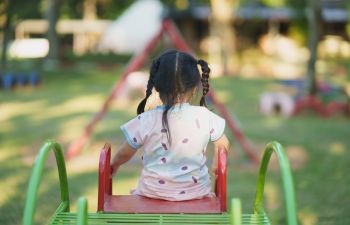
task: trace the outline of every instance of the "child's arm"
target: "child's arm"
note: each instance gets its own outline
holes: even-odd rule
[[[224,133],[219,139],[213,142],[214,144],[214,151],[215,149],[214,156],[212,166],[212,171],[215,175],[217,174],[218,164],[218,153],[219,147],[224,147],[227,151],[229,147],[229,143],[228,139]]]
[[[129,145],[127,141],[125,141],[121,146],[118,151],[114,156],[111,162],[112,176],[115,174],[119,167],[121,165],[130,160],[132,157],[136,152],[136,150]]]

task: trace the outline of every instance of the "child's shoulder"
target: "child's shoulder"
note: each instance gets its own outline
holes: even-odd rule
[[[202,114],[204,113],[206,115],[211,112],[209,109],[203,106],[191,105],[190,106],[190,110],[194,112],[195,113],[202,113]]]

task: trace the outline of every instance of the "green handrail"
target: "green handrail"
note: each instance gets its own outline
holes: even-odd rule
[[[78,201],[77,214],[77,225],[86,225],[88,224],[87,213],[87,203],[88,205],[86,198],[82,197],[80,197]]]
[[[275,141],[274,141],[266,145],[260,168],[257,186],[256,189],[256,194],[254,204],[254,214],[261,213],[265,213],[262,205],[264,189],[265,178],[268,165],[272,152],[275,152],[277,155],[281,173],[283,183],[283,187],[285,199],[285,205],[287,213],[287,219],[288,225],[297,225],[296,205],[295,200],[294,186],[289,163],[285,152],[281,144]]]
[[[47,156],[50,150],[53,150],[55,155],[58,170],[60,186],[61,202],[56,212],[61,211],[69,211],[69,197],[67,176],[64,158],[60,145],[54,141],[50,140],[43,145],[38,154],[33,168],[31,177],[29,182],[29,186],[27,192],[27,197],[24,210],[23,221],[22,225],[32,225],[35,212],[36,208],[37,194],[39,187]]]

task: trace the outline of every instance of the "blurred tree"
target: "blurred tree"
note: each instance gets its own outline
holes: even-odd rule
[[[83,19],[86,20],[95,20],[97,17],[97,0],[84,0],[83,7]]]
[[[32,1],[24,0],[16,0],[16,3],[12,0],[4,0],[0,2],[0,22],[1,30],[3,35],[1,53],[1,63],[0,65],[2,70],[5,71],[7,67],[7,53],[8,43],[11,38],[13,27],[18,21],[29,18],[39,18],[41,17],[39,4],[41,0],[30,0]]]
[[[317,48],[321,33],[322,22],[321,5],[319,1],[320,0],[308,0],[307,3],[308,3],[307,8],[306,14],[308,22],[309,31],[308,38],[309,36],[308,45],[310,53],[310,57],[308,62],[307,73],[308,77],[307,78],[308,91],[309,93],[307,94],[313,95],[317,94],[316,79],[315,70],[315,66],[317,58]]]
[[[317,47],[322,34],[322,8],[320,0],[282,0],[278,1],[270,0],[261,0],[261,2],[270,7],[280,7],[285,6],[290,7],[294,9],[296,18],[291,23],[292,31],[302,32],[303,36],[308,37],[308,46],[310,55],[309,60],[307,66],[307,90],[308,94],[313,95],[317,95],[316,76],[316,69],[315,65],[317,60]]]
[[[230,73],[229,72],[229,60],[233,53],[234,49],[234,44],[235,40],[234,31],[232,24],[234,8],[238,5],[236,0],[223,0],[219,1],[215,0],[210,0],[212,13],[210,20],[210,29],[211,43],[212,43],[209,47],[209,55],[212,66],[222,66],[222,72],[220,68],[215,72],[219,74],[221,73],[226,74]]]
[[[119,1],[111,0],[98,0],[97,3],[97,14],[99,18],[108,19],[114,20],[126,10],[134,1],[132,0],[117,0]]]
[[[350,38],[350,2],[346,4],[347,14],[348,18],[349,18],[346,26],[346,30],[348,37],[349,40]]]
[[[289,0],[276,0],[278,1],[274,0],[261,0],[261,2],[265,5],[269,7],[282,7],[287,5],[287,1]]]
[[[60,18],[71,19],[92,18],[107,19],[114,20],[126,10],[135,0],[76,0],[70,0],[68,1],[64,1],[62,6]]]
[[[46,60],[47,65],[49,68],[55,65],[57,62],[59,54],[59,41],[56,29],[56,25],[59,17],[60,11],[61,6],[63,2],[63,0],[46,0],[45,3],[46,3],[45,8],[45,17],[48,21],[48,25],[47,38],[49,42],[49,51]]]
[[[3,29],[3,39],[1,55],[1,66],[0,71],[6,71],[7,63],[7,49],[10,32],[10,28],[12,13],[12,5],[13,5],[10,0],[5,0],[5,1],[1,3],[1,15],[4,15],[3,22],[2,31]]]

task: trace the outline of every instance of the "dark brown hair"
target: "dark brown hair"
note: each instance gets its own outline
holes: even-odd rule
[[[201,81],[203,92],[200,101],[200,106],[206,106],[205,97],[209,90],[209,79],[210,69],[207,62],[203,60],[196,60],[194,57],[187,53],[174,50],[170,50],[161,55],[153,61],[150,70],[150,75],[147,86],[145,98],[138,104],[137,113],[139,114],[143,113],[148,98],[152,93],[153,87],[159,94],[160,98],[165,106],[162,118],[162,126],[168,131],[166,132],[169,143],[171,143],[171,137],[167,115],[170,108],[177,103],[177,98],[193,89]],[[200,75],[197,65],[201,67],[202,74]]]

